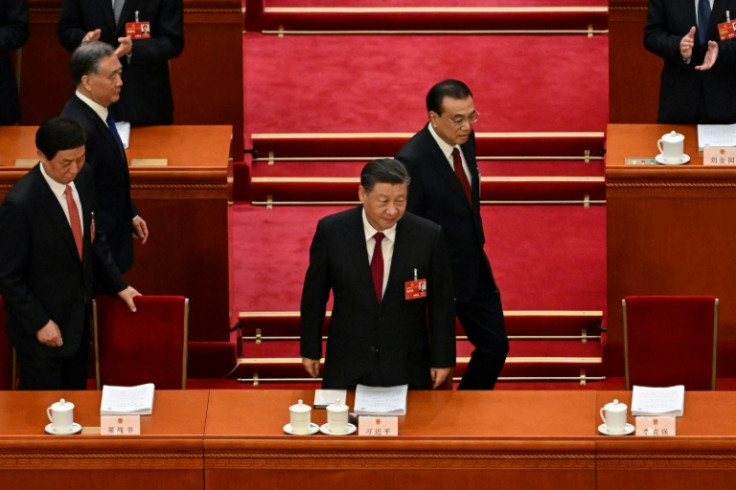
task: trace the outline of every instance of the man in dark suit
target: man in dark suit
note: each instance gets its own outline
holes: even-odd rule
[[[114,46],[120,44],[116,51],[123,65],[122,78],[124,84],[120,99],[111,109],[117,121],[127,121],[134,125],[154,125],[171,124],[173,120],[173,105],[168,64],[170,60],[179,56],[184,46],[183,29],[183,0],[98,0],[63,0],[61,15],[57,28],[58,37],[63,47],[72,52],[82,43],[99,40]],[[149,27],[150,39],[132,39],[126,35],[126,23],[137,21]]]
[[[362,170],[359,196],[362,206],[325,217],[319,222],[310,250],[310,262],[304,284],[301,303],[301,353],[306,371],[313,377],[318,377],[322,350],[322,329],[327,301],[332,289],[334,302],[328,333],[323,382],[325,388],[354,389],[357,383],[372,386],[391,386],[408,384],[410,389],[438,388],[447,381],[455,361],[454,305],[449,264],[441,228],[433,223],[405,212],[409,178],[402,164],[392,159],[370,161]]]
[[[88,369],[90,309],[94,282],[99,281],[97,287],[118,294],[135,312],[134,298],[139,292],[126,284],[113,262],[103,240],[98,240],[94,226],[94,187],[89,168],[85,166],[85,139],[82,127],[70,119],[54,118],[43,124],[36,133],[37,152],[40,162],[14,185],[0,207],[0,293],[5,301],[7,334],[16,350],[20,371],[20,388],[29,390],[46,389],[85,389]]]
[[[483,249],[485,238],[480,212],[479,175],[475,157],[475,144],[473,126],[478,117],[470,90],[464,83],[456,80],[446,80],[434,86],[426,96],[429,124],[411,138],[395,157],[405,164],[412,180],[407,210],[441,225],[449,244],[455,290],[457,316],[474,348],[458,389],[493,389],[509,350],[499,290],[495,282],[489,261]]]
[[[29,36],[28,24],[29,20],[27,0],[0,0],[0,125],[9,125],[16,124],[20,119],[20,108],[17,84],[10,54],[14,50],[18,49],[25,43]]]
[[[130,195],[130,180],[126,154],[108,109],[119,97],[122,84],[120,74],[122,67],[111,46],[98,41],[82,44],[72,55],[70,66],[77,91],[64,108],[61,115],[75,120],[81,124],[87,134],[86,155],[88,165],[93,169],[98,198],[98,213],[96,220],[98,229],[107,241],[111,252],[120,271],[124,273],[130,269],[133,263],[133,250],[132,237],[136,236],[145,244],[148,237],[147,224],[139,215]]]
[[[736,39],[720,41],[717,24],[727,21],[727,11],[736,16],[736,0],[650,0],[644,38],[645,48],[664,59],[664,65],[661,76],[658,122],[677,124],[713,124],[736,123]]]

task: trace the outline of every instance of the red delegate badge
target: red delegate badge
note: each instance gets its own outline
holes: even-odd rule
[[[146,21],[147,22],[129,22],[125,24],[126,30],[126,35],[134,40],[147,39],[151,38],[151,29],[150,22]]]

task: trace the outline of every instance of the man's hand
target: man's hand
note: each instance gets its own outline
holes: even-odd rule
[[[120,58],[131,53],[132,49],[132,39],[129,37],[118,37],[119,46],[115,50],[115,55]]]
[[[446,381],[452,370],[452,368],[430,368],[431,377],[432,381],[432,389],[436,389],[443,385]]]
[[[303,365],[308,374],[313,378],[317,378],[319,376],[320,360],[315,360],[303,357],[302,359]]]
[[[63,340],[58,325],[53,320],[49,320],[46,325],[37,331],[36,334],[37,340],[41,343],[50,347],[61,347],[63,344]]]
[[[133,220],[133,233],[134,237],[140,239],[142,244],[145,244],[148,238],[149,234],[146,222],[139,216],[136,216]]]
[[[694,68],[700,71],[705,71],[711,69],[715,63],[717,59],[718,55],[718,44],[713,41],[708,41],[708,48],[702,64]]]
[[[87,32],[83,38],[82,43],[90,42],[99,40],[101,35],[101,28],[100,30],[99,28],[92,31]]]
[[[130,286],[127,287],[127,288],[119,292],[118,291],[118,296],[128,305],[129,309],[133,312],[137,311],[133,298],[137,296],[142,296],[137,290]]]
[[[681,40],[679,45],[681,57],[684,59],[688,59],[692,57],[692,51],[694,44],[694,39],[697,27],[693,26],[688,33]]]

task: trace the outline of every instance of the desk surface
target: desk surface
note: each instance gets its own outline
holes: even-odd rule
[[[156,126],[132,128],[129,147],[127,153],[129,161],[136,158],[168,158],[168,165],[164,168],[181,167],[208,167],[227,168],[233,129],[229,126],[179,125],[177,126]],[[0,128],[0,168],[14,167],[16,159],[24,159],[37,160],[35,141],[36,126],[9,126]],[[131,167],[134,169],[151,167]]]

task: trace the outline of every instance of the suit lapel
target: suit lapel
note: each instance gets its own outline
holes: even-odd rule
[[[94,110],[77,97],[75,95],[74,99],[77,106],[84,116],[90,121],[93,126],[95,131],[97,131],[108,146],[111,153],[116,156],[116,162],[110,162],[112,163],[108,166],[118,172],[122,172],[126,181],[129,181],[129,175],[127,171],[127,160],[123,161],[117,142],[110,131],[107,125],[97,114]]]
[[[125,27],[126,19],[129,19],[132,11],[136,8],[136,4],[135,0],[125,0],[119,21],[116,27],[117,28],[116,32],[120,33],[120,35],[125,35]],[[145,20],[150,20],[148,19],[142,19]]]
[[[395,239],[391,264],[388,280],[384,296],[385,299],[396,298],[403,298],[403,281],[408,280],[400,276],[401,265],[411,262],[410,249],[407,245],[408,241],[405,236],[407,232],[403,219],[397,223]],[[396,294],[397,288],[401,294]]]
[[[100,5],[103,12],[103,16],[105,20],[106,26],[101,29],[105,30],[106,29],[110,32],[117,32],[114,19],[114,12],[111,0],[104,0],[99,2]]]
[[[436,175],[436,182],[441,182],[441,185],[446,185],[449,191],[455,194],[460,200],[469,205],[465,192],[447,157],[438,145],[432,136],[427,127],[424,128],[425,138],[428,138],[428,144],[423,144],[421,148],[426,148],[427,153],[425,157],[426,164],[432,168]],[[471,166],[471,177],[473,177],[473,182],[472,187],[474,188],[477,181],[477,169],[474,176],[473,165],[468,161],[469,166]]]

